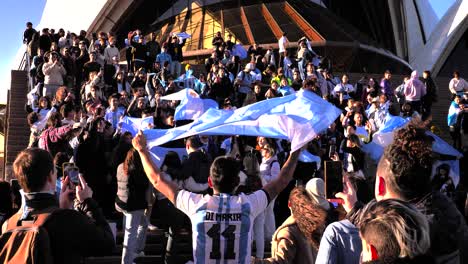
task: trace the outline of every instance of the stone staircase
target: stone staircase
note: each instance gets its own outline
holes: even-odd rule
[[[160,229],[153,231],[148,230],[145,248],[144,252],[146,256],[137,257],[133,263],[164,263],[164,254],[166,249],[167,239],[167,235],[165,231]],[[175,243],[176,255],[172,263],[185,263],[190,260],[192,255],[191,234],[189,233],[182,233],[179,238]],[[117,246],[112,255],[100,257],[87,257],[84,263],[89,264],[114,264],[121,263],[122,247],[124,232],[122,231],[118,231],[116,240]]]
[[[433,105],[432,111],[433,119],[433,123],[441,130],[441,134],[439,136],[449,143],[453,143],[449,134],[449,131],[447,123],[447,118],[449,107],[451,102],[450,100],[451,94],[448,88],[451,78],[445,77],[438,77],[434,80],[438,89],[438,98],[439,96],[438,102]]]
[[[10,180],[12,176],[11,169],[12,164],[18,153],[22,150],[27,147],[30,132],[26,117],[28,117],[24,109],[24,105],[26,104],[28,89],[28,79],[26,71],[21,71],[11,70],[11,89],[10,89],[7,107],[7,115],[5,145],[5,180]]]
[[[168,237],[168,233],[162,229],[158,229],[154,231],[148,230],[145,248],[144,252],[146,256],[140,256],[135,259],[134,263],[150,263],[154,264],[165,263],[164,258]],[[181,232],[177,238],[173,240],[174,250],[171,259],[168,263],[172,263],[179,264],[186,263],[192,259],[192,246],[191,231],[186,232]],[[112,255],[99,257],[89,257],[85,259],[84,264],[116,264],[121,263],[122,247],[124,231],[120,230],[117,234],[116,242],[117,246]],[[271,255],[269,243],[265,243],[265,257],[270,257]],[[154,223],[158,223],[159,219],[155,218],[150,221]],[[255,246],[252,250],[252,255],[255,255]]]

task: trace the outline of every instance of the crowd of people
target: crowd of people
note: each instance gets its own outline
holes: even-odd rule
[[[394,90],[391,72],[386,70],[381,80],[364,76],[353,85],[347,74],[335,78],[331,65],[312,50],[309,40],[301,38],[296,45],[288,41],[286,32],[278,41],[279,51],[254,44],[246,51],[245,59],[229,33],[226,40],[219,31],[213,39],[213,51],[204,64],[206,73],[195,74],[193,65],[186,64],[182,72],[184,35],[173,34],[159,44],[154,33],[144,36],[140,30],[131,31],[123,43],[117,43],[115,34],[103,32],[93,33],[89,39],[87,32],[73,33],[44,28],[39,34],[29,22],[23,36],[33,63],[29,74],[36,85],[28,95],[27,119],[32,131],[28,148],[19,154],[13,166],[18,184],[0,183],[0,222],[5,222],[1,241],[4,249],[20,223],[38,219],[44,212],[50,214],[43,226],[49,233],[50,247],[47,254],[57,263],[78,263],[84,256],[112,254],[116,243],[106,219],[121,219],[124,232],[122,263],[131,263],[144,253],[147,230],[156,228],[167,229],[169,238],[165,261],[174,264],[176,236],[185,231],[191,231],[194,263],[317,263],[464,263],[468,258],[468,228],[466,224],[465,204],[467,196],[463,162],[459,182],[455,187],[449,174],[450,168],[442,167],[433,175],[435,160],[431,137],[425,132],[431,124],[431,109],[439,93],[429,71],[424,71],[421,80],[416,70]],[[145,136],[141,131],[136,135],[122,130],[121,120],[125,117],[153,118],[151,128],[168,129],[189,123],[194,120],[173,120],[178,101],[160,100],[163,96],[175,93],[185,88],[192,89],[199,97],[215,100],[221,110],[231,111],[264,100],[291,95],[299,91],[314,93],[342,110],[341,116],[325,131],[301,149],[291,153],[288,141],[263,137],[198,135],[165,144],[169,148],[185,148],[187,156],[182,157],[175,151],[168,151],[159,167],[153,162]],[[455,148],[466,152],[464,138],[468,83],[455,73],[448,90],[453,94],[448,121]],[[363,148],[386,123],[391,115],[412,120],[405,127],[395,131],[394,140],[386,149],[377,165],[373,165]],[[323,168],[326,161],[340,161],[343,169],[343,191],[336,194],[337,200],[327,200]],[[314,162],[300,160],[300,153],[306,151],[317,158]],[[14,250],[0,250],[0,260],[14,256]],[[150,221],[155,213],[162,221],[157,228]],[[125,50],[126,67],[121,64],[120,49]],[[80,172],[76,176],[67,168],[70,164]],[[271,244],[271,256],[265,256],[265,248]]]

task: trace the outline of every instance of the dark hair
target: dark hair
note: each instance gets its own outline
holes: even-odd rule
[[[191,136],[185,140],[185,143],[189,145],[191,147],[189,148],[197,149],[203,146],[203,144],[200,139],[199,136]]]
[[[179,155],[174,151],[168,151],[161,166],[165,166],[164,165],[168,167],[180,168],[182,165]]]
[[[422,72],[426,74],[427,74],[428,78],[431,77],[431,72],[429,70],[426,70]]]
[[[55,127],[56,128],[61,126],[62,125],[61,120],[62,119],[60,113],[56,112],[53,112],[49,117],[46,124],[47,128]]]
[[[411,115],[413,111],[412,112],[412,107],[410,103],[406,102],[402,105],[401,110],[402,112],[407,113]]]
[[[63,163],[67,162],[71,159],[70,158],[65,152],[58,152],[53,158],[53,162],[56,169],[57,174],[57,178],[62,177],[63,175],[63,171],[62,167]]]
[[[51,102],[49,97],[48,96],[44,96],[40,98],[39,98],[38,102],[39,104],[39,108],[42,100],[43,101],[45,100],[47,103],[47,109],[50,109],[51,107]]]
[[[350,172],[345,172],[347,176],[349,181],[356,191],[356,193],[358,201],[362,202],[362,203],[366,204],[374,198],[374,194],[368,183],[367,183],[365,178],[357,176],[356,173]]]
[[[235,159],[226,156],[222,156],[215,159],[212,164],[210,170],[210,177],[212,181],[213,188],[221,193],[232,193],[239,184],[240,180],[239,176],[240,168],[239,164],[237,163]]]
[[[357,129],[355,125],[351,124],[348,124],[345,129],[347,129],[347,127],[352,127],[355,131]]]
[[[60,112],[63,118],[66,118],[70,112],[75,111],[75,107],[71,104],[65,104],[60,108]]]
[[[315,81],[311,79],[307,79],[303,81],[303,87],[310,86],[308,85],[313,86],[315,85]]]
[[[154,113],[154,111],[147,107],[148,108],[143,109],[142,114],[149,116],[153,115]]]
[[[425,134],[425,129],[415,121],[411,121],[407,126],[395,132],[394,137],[394,142],[387,147],[381,160],[379,166],[386,166],[388,173],[384,173],[384,177],[390,189],[405,200],[410,200],[415,198],[419,198],[428,193],[430,190],[431,175],[433,162],[431,143],[432,144],[431,138]]]
[[[177,153],[173,151],[168,151],[161,166],[161,168],[166,165],[167,169],[166,172],[170,175],[172,179],[178,179],[182,165],[181,159]]]
[[[108,97],[108,99],[109,103],[112,99],[115,99],[120,100],[121,95],[117,93],[114,93]]]
[[[139,177],[144,176],[146,175],[142,164],[140,156],[138,152],[138,151],[133,148],[131,148],[127,153],[127,155],[124,162],[123,163],[123,170],[125,175],[130,178],[131,177]]]
[[[53,172],[54,167],[53,160],[49,152],[45,150],[37,148],[30,148],[20,152],[16,158],[13,164],[13,170],[16,177],[20,185],[25,192],[36,192],[41,191],[45,184],[49,175]]]
[[[27,115],[27,121],[29,126],[31,126],[36,122],[39,120],[39,114],[36,112],[32,112]]]
[[[356,134],[350,134],[352,135],[348,135],[348,140],[350,141],[356,145],[358,146],[356,147],[361,147],[361,142],[359,138]]]

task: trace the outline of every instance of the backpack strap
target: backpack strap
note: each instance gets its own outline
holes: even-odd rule
[[[33,220],[20,220],[21,215],[22,217],[23,211],[21,210],[17,213],[7,220],[7,229],[4,231],[7,232],[12,231],[17,228],[37,228],[45,224],[51,214],[52,214],[56,211],[60,210],[60,208],[54,207],[50,207],[40,211],[41,212],[32,216]]]
[[[280,165],[279,161],[276,159],[275,159],[271,161],[269,165],[270,171],[271,172],[272,165],[276,162],[277,163]]]

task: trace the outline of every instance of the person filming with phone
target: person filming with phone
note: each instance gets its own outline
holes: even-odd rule
[[[57,90],[60,86],[64,85],[64,81],[63,76],[67,75],[64,67],[60,61],[59,55],[56,51],[49,53],[49,62],[45,63],[42,69],[45,77],[44,82],[43,96],[48,96],[49,98],[53,98]]]
[[[4,223],[0,240],[0,263],[81,263],[83,256],[110,255],[116,245],[111,230],[98,205],[92,198],[93,192],[80,174],[73,182],[68,175],[62,180],[62,188],[58,201],[55,195],[57,176],[51,155],[47,151],[37,148],[29,148],[19,153],[13,165],[13,170],[24,193],[23,207],[14,215]]]

